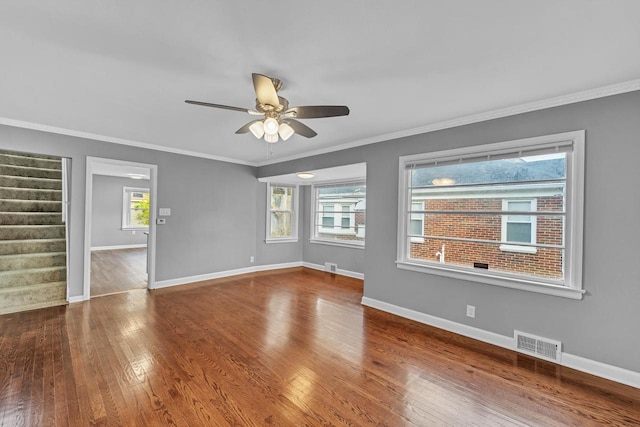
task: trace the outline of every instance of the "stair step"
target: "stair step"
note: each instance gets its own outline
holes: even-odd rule
[[[60,190],[62,187],[62,180],[60,179],[40,178],[17,176],[0,175],[0,187],[21,188],[26,188],[49,189]]]
[[[62,201],[36,200],[24,200],[6,199],[4,200],[0,200],[0,212],[60,212],[62,211]]]
[[[6,271],[0,272],[0,289],[15,287],[19,287],[42,283],[55,282],[61,282],[66,281],[66,267],[60,266],[58,267],[36,268],[21,270]]]
[[[3,150],[1,151],[4,155],[5,154],[22,157],[33,158],[45,159],[58,160],[58,161],[62,159],[61,157],[42,154],[36,154],[27,152],[23,152],[10,150]]]
[[[10,153],[0,152],[0,164],[31,167],[50,169],[62,169],[62,163],[60,159],[55,159],[36,157],[32,157]]]
[[[0,199],[32,200],[37,200],[62,201],[62,190],[26,188],[16,188],[0,187]]]
[[[35,239],[54,239],[65,238],[65,224],[60,225],[0,225],[0,240],[12,240]]]
[[[4,314],[19,311],[24,311],[39,308],[66,304],[66,282],[51,282],[26,286],[0,289],[0,314]]]
[[[66,240],[62,238],[60,239],[50,239],[46,240],[42,239],[16,240],[0,240],[0,255],[24,254],[33,253],[56,252],[64,252],[66,249]]]
[[[30,167],[22,166],[8,165],[0,164],[0,175],[18,176],[27,177],[45,178],[56,179],[61,179],[62,175],[61,170],[53,169],[47,169]]]
[[[21,270],[33,268],[39,268],[61,266],[66,266],[66,252],[58,252],[56,253],[46,253],[24,254],[0,255],[0,271]]]
[[[62,217],[61,213],[53,212],[0,212],[0,225],[58,225],[62,224]]]

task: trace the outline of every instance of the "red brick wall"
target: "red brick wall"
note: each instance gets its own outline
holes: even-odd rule
[[[424,243],[412,242],[410,246],[410,258],[440,261],[436,255],[445,244],[445,263],[473,267],[474,262],[487,263],[490,270],[526,274],[550,278],[562,278],[562,251],[558,249],[537,248],[536,254],[511,252],[500,250],[500,245],[435,239],[425,239]],[[479,239],[499,242],[501,238],[502,216],[450,214],[451,215],[427,214],[424,223],[424,235]],[[502,211],[502,198],[492,198],[490,199],[473,199],[429,200],[425,201],[425,210],[441,210],[470,211],[475,210]],[[548,244],[561,245],[563,241],[562,236],[562,217],[538,216],[536,239],[537,244]],[[538,197],[537,202],[537,211],[563,211],[563,197]]]

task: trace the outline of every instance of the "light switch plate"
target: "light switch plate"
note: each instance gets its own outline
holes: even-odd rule
[[[171,214],[171,209],[169,208],[159,208],[159,215],[162,216],[170,216]]]

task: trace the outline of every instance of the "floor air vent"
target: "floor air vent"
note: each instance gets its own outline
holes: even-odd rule
[[[519,331],[515,331],[515,340],[516,350],[521,352],[527,354],[547,360],[559,363],[561,359],[561,342],[525,333]]]

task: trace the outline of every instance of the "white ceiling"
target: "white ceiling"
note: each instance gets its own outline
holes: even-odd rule
[[[192,0],[188,1],[146,0],[127,1],[47,0],[3,0],[0,5],[0,122],[107,140],[257,165],[372,142],[424,129],[522,105],[546,105],[540,101],[600,88],[640,88],[640,0],[494,0],[320,1],[316,2]],[[235,136],[234,131],[253,118],[243,113],[184,104],[185,98],[253,109],[252,71],[279,78],[285,83],[280,93],[294,105],[348,104],[352,113],[346,117],[304,120],[320,134],[311,140],[298,136],[271,146],[249,134]]]

